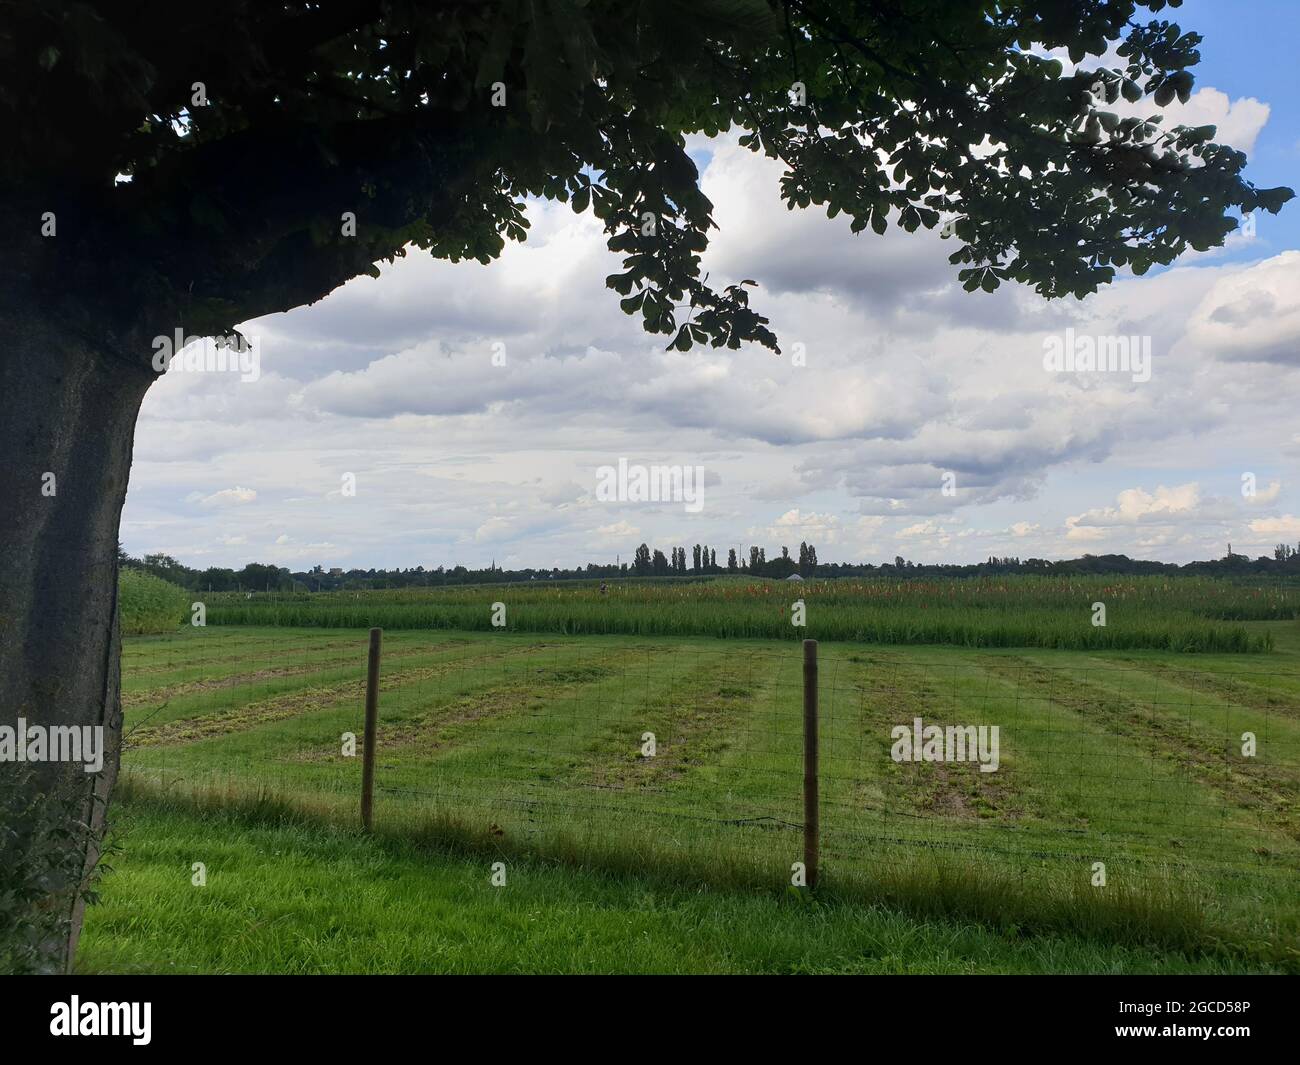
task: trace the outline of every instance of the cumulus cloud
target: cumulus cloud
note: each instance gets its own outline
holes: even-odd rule
[[[1242,496],[1244,503],[1249,506],[1262,506],[1274,503],[1281,496],[1282,485],[1280,481],[1273,480],[1263,489],[1257,489],[1254,493]]]
[[[1194,482],[1172,487],[1158,486],[1153,493],[1138,487],[1119,492],[1115,506],[1093,509],[1069,519],[1074,525],[1130,525],[1145,521],[1159,521],[1176,516],[1184,516],[1195,512],[1201,502],[1200,485]]]
[[[1293,398],[1300,386],[1300,251],[1252,263],[1215,261],[1122,280],[1085,302],[1045,302],[1010,285],[994,294],[960,292],[943,242],[932,234],[851,235],[844,220],[786,210],[777,197],[778,166],[724,138],[715,141],[703,181],[720,227],[706,264],[716,280],[757,279],[752,301],[781,335],[782,356],[763,349],[670,351],[621,313],[602,280],[616,265],[595,222],[554,204],[530,204],[535,229],[492,266],[439,263],[414,253],[308,307],[257,321],[264,361],[258,382],[170,373],[150,391],[141,420],[123,533],[128,548],[234,565],[256,558],[380,565],[463,564],[565,565],[629,555],[638,543],[791,546],[810,541],[824,560],[892,557],[900,543],[921,557],[976,559],[987,551],[1056,555],[1094,544],[1202,556],[1230,536],[1266,535],[1298,454]],[[704,509],[594,501],[595,469],[619,460],[705,467]],[[1048,374],[1042,364],[1044,338],[1065,330],[1151,337],[1153,377],[1143,384],[1124,374]],[[1262,112],[1233,100],[1224,119],[1249,140]],[[1269,485],[1252,501],[1235,499],[1243,470]],[[1188,104],[1213,111],[1222,101],[1204,89]],[[346,473],[356,477],[356,496],[339,491]]]
[[[1161,108],[1150,96],[1134,102],[1125,101],[1122,96],[1104,105],[1104,109],[1123,117],[1147,118],[1153,115],[1159,116],[1164,130],[1179,126],[1197,127],[1211,125],[1216,127],[1215,142],[1229,145],[1249,155],[1253,152],[1256,140],[1268,121],[1271,111],[1270,105],[1253,97],[1239,97],[1233,101],[1225,92],[1205,84],[1194,89],[1185,103],[1175,98]],[[1122,72],[1128,61],[1116,51],[1118,44],[1112,43],[1104,55],[1094,57],[1090,56],[1075,65],[1065,48],[1049,50],[1047,54],[1061,61],[1066,75],[1081,71],[1102,70]]]
[[[258,492],[253,489],[237,486],[232,488],[223,489],[204,496],[199,493],[193,493],[190,498],[194,501],[205,507],[237,506],[254,502],[257,498]]]
[[[1192,127],[1211,125],[1216,127],[1215,141],[1227,144],[1249,155],[1253,152],[1259,134],[1267,123],[1270,113],[1270,106],[1252,97],[1240,97],[1233,101],[1226,93],[1209,86],[1195,89],[1185,104],[1175,99],[1163,109],[1165,126],[1180,125]],[[1136,113],[1144,115],[1151,111],[1150,101],[1126,105]]]
[[[1241,271],[1224,274],[1191,312],[1188,323],[1188,339],[1217,359],[1229,362],[1258,362],[1300,366],[1300,251],[1287,251]]]
[[[639,531],[637,527],[624,520],[606,525],[599,526],[596,531],[599,536],[606,540],[621,541],[629,541],[637,535]]]
[[[1300,536],[1300,516],[1287,514],[1278,517],[1255,519],[1249,523],[1250,530],[1254,533],[1272,536],[1273,535]]]
[[[943,526],[932,520],[928,520],[920,523],[915,523],[897,531],[896,538],[903,539],[925,536],[932,536],[940,534]]]

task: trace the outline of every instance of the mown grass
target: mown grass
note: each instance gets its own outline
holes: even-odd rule
[[[838,905],[886,904],[916,921],[973,921],[1008,937],[1076,937],[1263,967],[1293,968],[1300,957],[1300,779],[1300,644],[1290,623],[1250,622],[1246,627],[1278,644],[1267,660],[1222,654],[1193,659],[1143,649],[1124,656],[1039,650],[1011,652],[826,644],[821,647],[823,888]],[[767,642],[432,632],[386,633],[377,754],[376,822],[382,837],[421,839],[435,852],[508,855],[511,862],[558,864],[570,869],[719,891],[782,893],[800,853],[801,682],[798,648]],[[246,809],[267,793],[334,826],[355,825],[361,759],[344,753],[344,735],[362,736],[363,635],[318,629],[220,627],[127,642],[124,671],[128,739],[123,780],[138,802],[177,802],[176,813]],[[890,728],[917,715],[936,723],[999,724],[1003,759],[998,773],[981,774],[973,764],[898,764],[889,759]],[[1260,736],[1259,756],[1246,762],[1233,752],[1243,729]],[[1097,860],[1107,864],[1108,885],[1096,889],[1089,878]],[[641,754],[647,731],[658,740],[654,758]]]
[[[264,797],[241,802],[187,803],[135,794],[118,803],[114,868],[103,884],[103,901],[88,912],[77,964],[78,972],[275,973],[1221,973],[1282,971],[1277,965],[1225,946],[1177,948],[1170,943],[1200,923],[1192,911],[1163,910],[1167,924],[1152,925],[1149,911],[1132,911],[1129,942],[1117,942],[1117,923],[1036,930],[1003,904],[975,918],[961,916],[955,896],[976,894],[956,876],[928,878],[923,896],[909,887],[906,900],[931,899],[928,915],[896,908],[885,898],[865,902],[860,891],[828,884],[814,896],[736,879],[710,879],[667,865],[645,876],[590,860],[577,851],[542,856],[436,824],[393,826],[368,836]],[[506,886],[491,884],[491,863],[505,861]],[[193,862],[206,864],[206,887],[192,885]]]
[[[740,579],[611,582],[603,593],[596,582],[539,583],[311,594],[217,594],[206,597],[211,625],[271,625],[292,627],[492,630],[494,602],[505,603],[507,627],[514,631],[574,635],[646,635],[828,640],[891,644],[947,644],[970,647],[1033,647],[1105,651],[1143,649],[1204,653],[1264,652],[1272,648],[1268,633],[1252,632],[1242,621],[1295,619],[1300,603],[1300,589],[1273,584],[1252,586],[1205,578],[1013,576],[946,580],[838,580],[790,582]],[[806,604],[806,627],[792,625],[792,604],[799,599]],[[1095,603],[1106,605],[1105,625],[1094,625]]]

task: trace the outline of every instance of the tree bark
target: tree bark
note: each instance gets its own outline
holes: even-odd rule
[[[0,543],[5,557],[0,569],[0,724],[84,725],[103,726],[105,762],[99,774],[86,773],[83,764],[34,764],[29,788],[68,789],[93,832],[89,844],[82,838],[68,845],[84,850],[83,872],[88,874],[96,862],[108,799],[117,776],[121,744],[120,647],[117,613],[117,558],[120,515],[127,489],[135,424],[142,399],[154,379],[145,360],[115,353],[108,338],[87,337],[60,320],[12,297],[0,303],[0,335],[5,339],[0,361]],[[71,931],[65,942],[52,944],[50,968],[67,970],[72,964],[84,909],[79,895],[67,900]],[[3,763],[0,773],[16,773],[14,764]]]

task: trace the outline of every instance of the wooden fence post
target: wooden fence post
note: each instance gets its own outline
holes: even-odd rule
[[[803,671],[804,681],[804,858],[807,886],[811,890],[816,887],[818,878],[819,840],[819,786],[818,689],[817,640],[807,639],[803,641],[804,659]]]
[[[369,636],[369,646],[363,746],[361,817],[363,828],[368,831],[372,829],[374,771],[379,687],[382,628],[371,628]]]

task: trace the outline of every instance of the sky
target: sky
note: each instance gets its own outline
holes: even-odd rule
[[[730,548],[815,545],[820,561],[979,561],[991,555],[1054,558],[1113,552],[1174,562],[1242,553],[1254,556],[1300,540],[1300,212],[1295,201],[1212,253],[1192,254],[1141,278],[1124,275],[1089,299],[1045,301],[1027,289],[1005,285],[993,294],[962,292],[938,233],[851,234],[843,218],[786,209],[778,197],[779,166],[724,137],[690,142],[719,227],[704,263],[714,280],[756,279],[750,302],[770,318],[784,354],[761,349],[668,351],[620,310],[603,277],[620,269],[595,219],[560,204],[530,203],[530,235],[490,265],[440,263],[417,251],[309,306],[244,324],[258,358],[257,373],[168,371],[147,394],[139,423],[121,540],[132,555],[163,551],[196,568],[270,562],[289,567],[565,566],[630,559],[637,545]],[[1218,139],[1249,154],[1246,177],[1261,187],[1300,186],[1300,88],[1292,52],[1300,25],[1300,4],[1198,0],[1169,17],[1206,35],[1192,99],[1169,107],[1166,122],[1218,126]],[[1126,338],[1150,363],[1099,374],[1046,368],[1045,351],[1068,338]],[[601,490],[603,467],[695,470],[703,487],[694,500],[647,501]]]

